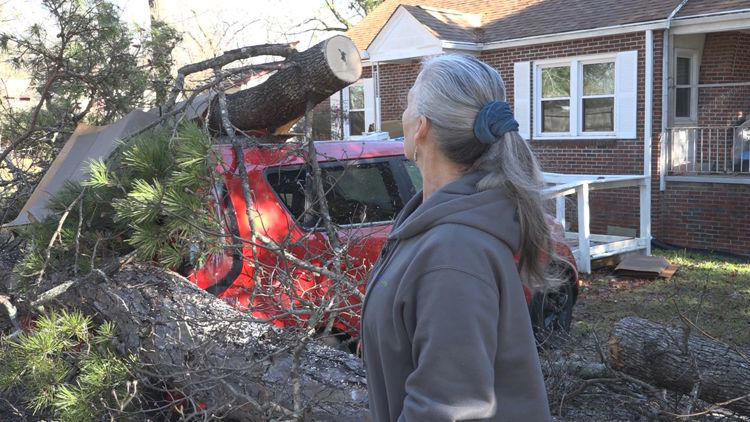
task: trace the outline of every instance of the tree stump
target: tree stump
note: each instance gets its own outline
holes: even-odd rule
[[[694,386],[699,382],[699,391],[698,398],[710,403],[721,403],[750,394],[750,362],[747,358],[750,354],[704,337],[687,333],[685,329],[668,327],[644,319],[633,317],[627,317],[616,323],[608,341],[611,367],[657,386],[689,395]],[[726,405],[725,407],[743,415],[750,415],[750,397]]]
[[[288,58],[292,66],[279,70],[261,84],[227,96],[227,108],[230,122],[240,130],[267,130],[272,133],[278,128],[286,127],[305,114],[307,102],[319,103],[360,78],[362,69],[359,51],[350,39],[339,34],[302,52],[297,53]],[[222,131],[219,103],[215,98],[210,107],[209,126],[216,131]]]

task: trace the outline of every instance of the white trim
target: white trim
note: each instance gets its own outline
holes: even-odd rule
[[[644,249],[649,249],[649,243],[639,237],[635,239],[622,240],[604,244],[592,246],[590,248],[590,252],[591,260],[594,260],[606,257]]]
[[[714,176],[666,176],[666,180],[672,182],[701,183],[735,184],[750,185],[750,176],[746,177],[740,176],[736,177]]]
[[[665,29],[665,20],[656,20],[654,21],[611,26],[599,28],[572,31],[561,33],[543,35],[512,39],[481,44],[482,51],[529,45],[540,44],[563,41],[620,34],[634,32],[641,32],[650,29]]]
[[[572,40],[654,30],[671,29],[673,34],[689,34],[725,31],[750,28],[750,9],[732,10],[685,17],[673,18],[685,2],[674,9],[668,18],[650,21],[604,27],[525,37],[485,43],[477,43],[461,41],[439,40],[443,49],[450,49],[472,51],[484,51]],[[369,51],[375,39],[360,54],[364,65],[371,59]],[[379,61],[385,61],[381,57]]]
[[[641,212],[640,219],[641,237],[646,240],[646,255],[651,255],[651,207],[652,145],[653,119],[652,115],[653,101],[653,63],[654,59],[653,38],[653,31],[647,29],[645,39],[645,72],[644,125],[644,185],[641,191]]]
[[[591,234],[590,237],[591,241],[596,242],[600,242],[604,243],[609,242],[615,242],[625,240],[630,240],[634,237],[622,236],[609,235],[595,234]],[[565,240],[577,240],[578,234],[574,232],[565,232]]]
[[[672,70],[673,86],[670,87],[673,93],[670,103],[672,107],[671,117],[675,126],[693,125],[697,124],[698,118],[698,89],[700,62],[700,53],[697,49],[683,48],[675,48],[673,53]],[[683,89],[690,88],[690,117],[676,117],[676,96],[677,88]],[[690,60],[690,85],[683,84],[678,86],[677,81],[677,66],[678,58],[686,58]]]
[[[533,140],[585,140],[618,139],[616,130],[617,122],[617,115],[613,116],[615,120],[615,126],[611,132],[584,132],[583,127],[583,77],[582,66],[589,64],[606,63],[611,63],[615,64],[618,52],[609,53],[573,56],[539,60],[533,62],[533,135]],[[549,101],[554,99],[569,100],[570,119],[568,132],[542,132],[542,101]],[[542,99],[541,71],[546,68],[555,67],[561,67],[570,66],[570,76],[569,97],[551,97]],[[601,98],[613,98],[613,102],[616,102],[616,92],[613,91],[612,95],[602,95]],[[613,83],[616,84],[616,74]],[[586,96],[589,98],[597,96]]]
[[[588,63],[600,63],[612,61],[615,59],[617,52],[613,52],[609,53],[603,53],[582,55],[545,59],[539,60],[535,60],[534,63],[545,67],[553,67],[549,65],[562,64],[568,64],[574,60]]]
[[[672,21],[672,34],[679,35],[712,32],[730,31],[750,28],[750,9],[743,9],[741,10],[735,10],[725,11],[701,15],[691,16],[677,18]]]
[[[589,184],[585,182],[575,188],[577,196],[577,222],[579,227],[578,234],[578,245],[579,269],[581,272],[591,274],[590,229],[589,189]]]
[[[531,82],[531,63],[528,61],[514,63],[513,75],[514,89],[514,95],[513,104],[515,117],[519,124],[519,128],[518,133],[523,139],[528,141],[531,137]]]
[[[531,140],[538,141],[569,141],[592,140],[612,140],[621,139],[615,134],[611,133],[591,135],[587,131],[585,135],[576,136],[568,133],[562,133],[559,135],[553,133],[539,134],[535,134]]]
[[[668,132],[670,117],[669,90],[669,70],[671,61],[670,54],[673,38],[669,29],[665,29],[663,35],[662,66],[662,82],[661,103],[662,107],[661,114],[660,155],[660,163],[659,168],[660,178],[659,191],[666,191],[666,175],[668,166],[667,162],[669,154],[667,150],[668,146],[667,137],[669,136]]]
[[[370,61],[379,62],[421,57],[443,53],[443,48],[440,40],[412,15],[406,8],[399,6],[393,13],[367,47]]]
[[[462,41],[455,41],[443,40],[441,43],[443,49],[465,50],[468,51],[476,51],[474,52],[482,51],[482,43],[478,43]]]

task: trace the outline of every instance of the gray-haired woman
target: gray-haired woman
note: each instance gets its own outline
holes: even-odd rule
[[[443,55],[425,62],[408,96],[408,105],[402,116],[405,155],[417,163],[423,177],[423,189],[404,207],[372,272],[363,306],[362,335],[371,413],[374,421],[447,421],[470,420],[514,421],[550,421],[546,394],[522,285],[536,291],[548,285],[541,255],[550,249],[551,242],[540,193],[542,182],[540,169],[530,148],[517,132],[518,126],[505,100],[504,84],[497,71],[472,56]],[[517,266],[514,255],[521,257]]]

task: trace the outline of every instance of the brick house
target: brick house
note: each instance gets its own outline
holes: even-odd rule
[[[414,81],[423,58],[452,51],[476,56],[500,70],[523,137],[529,140],[546,172],[598,175],[644,175],[651,227],[643,236],[676,245],[750,256],[750,121],[744,121],[750,110],[750,0],[513,0],[505,1],[455,0],[386,0],[348,33],[360,49],[365,67],[362,80],[331,99],[331,106],[344,109],[344,138],[371,129],[400,134],[400,119],[407,91]],[[591,232],[614,234],[643,231],[638,211],[639,190],[631,186],[591,193],[590,200]],[[575,205],[566,209],[567,220],[576,227]]]

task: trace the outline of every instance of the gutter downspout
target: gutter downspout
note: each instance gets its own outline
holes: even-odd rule
[[[381,116],[381,102],[380,77],[379,62],[375,62],[374,71],[375,69],[375,78],[374,82],[375,88],[375,128],[377,132],[381,132],[381,125],[382,121]]]
[[[670,93],[669,80],[671,57],[671,39],[672,37],[670,32],[671,24],[674,18],[689,0],[682,0],[678,6],[671,12],[666,21],[666,27],[664,31],[663,38],[662,71],[662,102],[661,125],[660,148],[660,163],[659,167],[660,183],[660,191],[666,191],[666,174],[668,165],[667,142],[669,136],[670,110]]]
[[[653,30],[650,29],[645,32],[645,77],[644,120],[644,193],[641,198],[641,213],[646,215],[641,215],[641,225],[643,232],[641,236],[645,239],[646,255],[651,255],[651,204],[652,150],[653,116],[653,63],[654,59],[653,42]]]

